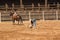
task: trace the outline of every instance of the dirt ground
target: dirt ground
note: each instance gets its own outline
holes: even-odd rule
[[[13,22],[4,22],[0,23],[0,40],[60,40],[60,21],[58,20],[59,21],[55,20],[49,20],[51,21],[47,20],[44,20],[46,21],[39,20],[41,21],[37,21],[37,23],[36,28],[29,28],[29,22],[28,21],[24,21],[24,23],[19,25],[17,25],[17,22],[14,26],[12,23]]]

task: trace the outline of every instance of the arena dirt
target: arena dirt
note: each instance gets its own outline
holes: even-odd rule
[[[37,23],[36,28],[29,28],[29,22],[27,21],[24,22],[24,24],[19,24],[18,26],[17,22],[14,26],[12,23],[13,22],[4,22],[0,23],[0,40],[60,40],[60,21],[54,20],[50,21],[52,20],[48,21],[50,20],[44,20],[46,21],[39,20],[41,21],[37,21]]]

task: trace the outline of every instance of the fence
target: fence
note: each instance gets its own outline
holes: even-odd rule
[[[60,20],[60,14],[59,16],[60,12],[57,10],[49,10],[47,11],[39,11],[31,12],[30,18],[35,18],[41,20]]]
[[[1,22],[1,11],[0,13],[0,24]]]
[[[56,10],[50,10],[46,11],[16,11],[18,14],[22,16],[23,20],[30,20],[28,19],[32,18],[30,19],[35,18],[38,20],[60,20],[60,11]],[[3,21],[9,21],[13,19],[9,16],[9,14],[10,12],[3,11],[5,12],[1,12],[0,15],[0,20]]]

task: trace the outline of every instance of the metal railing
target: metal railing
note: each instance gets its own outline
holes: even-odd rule
[[[35,18],[38,20],[60,20],[60,11],[58,10],[53,10],[55,11],[49,10],[47,11],[16,11],[17,13],[18,14],[22,16],[23,20],[30,20],[28,19],[32,18],[30,19]],[[11,17],[9,16],[9,12],[6,13],[6,10],[5,12],[1,12],[1,19],[2,21],[7,20],[5,21],[9,20],[7,21],[11,20]]]

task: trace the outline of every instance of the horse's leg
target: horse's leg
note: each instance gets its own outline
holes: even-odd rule
[[[19,19],[17,20],[18,22],[19,25]]]
[[[22,17],[20,20],[21,20],[21,23],[23,23]]]
[[[18,19],[18,23],[19,25],[19,21]]]
[[[18,23],[19,25],[19,18],[16,18],[16,20]]]
[[[21,23],[23,23],[22,17],[20,16],[19,18]]]
[[[15,24],[15,20],[13,20],[13,24]]]

